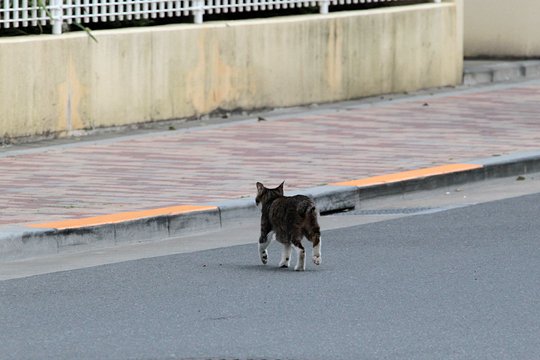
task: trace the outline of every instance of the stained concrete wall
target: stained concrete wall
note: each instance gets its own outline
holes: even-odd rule
[[[465,56],[470,57],[540,57],[540,0],[465,0]]]
[[[462,77],[462,44],[460,23],[460,1],[439,4],[428,4],[361,11],[230,22],[215,22],[198,25],[190,24],[96,32],[97,44],[84,33],[48,36],[0,39],[0,136],[15,138],[47,134],[66,135],[76,130],[196,116],[220,109],[250,109],[280,107],[344,100],[379,94],[458,84]]]

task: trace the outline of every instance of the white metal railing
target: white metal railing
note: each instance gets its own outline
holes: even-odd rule
[[[43,25],[52,25],[53,34],[60,34],[62,30],[62,24],[107,22],[131,20],[182,17],[193,16],[194,23],[202,23],[204,14],[211,14],[272,10],[305,7],[319,7],[321,13],[328,13],[329,5],[346,5],[351,4],[392,2],[398,4],[405,0],[0,0],[0,28],[13,28]],[[432,0],[427,2],[439,2],[442,0]]]

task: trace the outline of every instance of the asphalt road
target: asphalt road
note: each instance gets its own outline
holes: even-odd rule
[[[521,197],[323,232],[323,264],[318,267],[309,262],[304,273],[277,268],[280,249],[278,244],[271,245],[269,266],[260,265],[255,244],[144,259],[0,282],[0,359],[303,359],[537,359],[540,355],[540,225],[538,221],[540,193]]]

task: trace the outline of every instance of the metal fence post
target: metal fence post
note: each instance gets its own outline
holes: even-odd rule
[[[204,8],[204,0],[193,0],[193,6],[194,8],[193,12],[194,18],[194,23],[197,24],[202,24],[203,20]]]
[[[51,0],[51,4],[50,8],[52,19],[52,26],[53,24],[52,32],[55,36],[56,35],[62,34],[62,11],[63,13],[62,6],[62,0]]]
[[[322,0],[319,2],[320,10],[320,14],[328,14],[329,12],[329,8],[330,0]]]

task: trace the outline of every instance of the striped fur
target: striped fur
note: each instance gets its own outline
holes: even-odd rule
[[[307,238],[313,245],[313,262],[318,266],[321,262],[321,243],[320,228],[318,222],[318,211],[314,202],[310,197],[302,195],[290,196],[284,196],[282,182],[277,188],[271,189],[258,182],[257,189],[256,204],[261,207],[261,232],[259,240],[259,253],[262,263],[266,265],[268,258],[267,249],[274,233],[277,241],[284,245],[280,266],[289,267],[292,247],[297,250],[298,260],[294,270],[305,270],[305,250],[302,244],[302,238]]]

